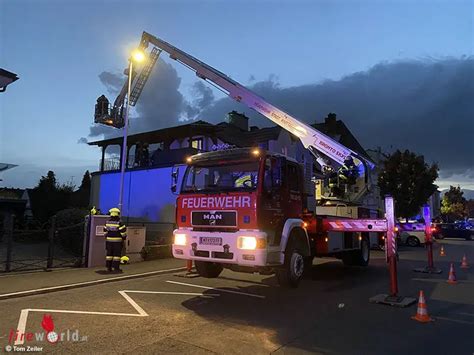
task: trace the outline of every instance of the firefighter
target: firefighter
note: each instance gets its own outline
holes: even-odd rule
[[[138,167],[141,165],[142,159],[142,143],[138,141],[136,144],[135,149],[134,166],[134,167]]]
[[[108,99],[103,95],[102,95],[97,99],[97,103],[95,107],[95,117],[96,119],[108,115],[109,103]]]
[[[104,227],[104,235],[106,239],[106,265],[109,272],[113,270],[117,272],[121,272],[120,267],[121,256],[122,252],[123,244],[127,236],[126,227],[120,220],[120,210],[117,208],[113,208],[109,210],[110,218],[106,223]]]
[[[148,167],[150,158],[149,157],[149,144],[145,142],[142,146],[141,158],[140,163],[140,167]]]
[[[339,170],[339,177],[340,181],[344,184],[351,185],[355,184],[357,178],[359,174],[358,169],[352,157],[348,156]]]
[[[244,175],[235,180],[234,185],[234,187],[238,188],[241,187],[251,187],[253,186],[252,181],[252,177],[250,173],[245,175]]]

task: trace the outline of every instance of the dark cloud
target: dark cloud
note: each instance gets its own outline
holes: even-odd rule
[[[277,76],[273,75],[266,80],[254,83],[250,88],[269,101],[296,117],[309,123],[320,121],[330,112],[336,112],[366,148],[381,147],[386,150],[397,149],[409,149],[425,155],[426,159],[440,163],[442,177],[457,176],[465,174],[472,176],[474,164],[473,140],[474,124],[474,57],[464,57],[460,59],[449,58],[380,63],[366,71],[352,74],[337,80],[327,80],[320,83],[284,88],[279,85]],[[136,118],[132,119],[132,131],[137,132],[176,125],[181,120],[197,118],[212,122],[220,122],[230,110],[236,110],[246,113],[252,120],[251,125],[270,126],[272,122],[244,106],[228,98],[214,100],[211,89],[200,80],[192,87],[190,101],[186,100],[179,91],[181,81],[172,65],[159,60],[136,107]],[[125,79],[123,75],[104,72],[99,76],[109,91],[117,91]],[[93,126],[90,131],[91,136],[116,132],[107,127]]]
[[[191,89],[191,97],[192,101],[188,102],[179,91],[181,80],[173,66],[159,59],[139,99],[135,108],[135,117],[131,117],[130,122],[130,129],[131,133],[142,132],[177,125],[181,121],[194,119],[197,114],[211,104],[214,100],[214,96],[210,88],[200,81],[196,82]],[[126,80],[126,76],[117,73],[107,72],[102,72],[98,77],[110,93],[114,95],[108,98],[112,103]],[[94,137],[103,135],[107,137],[117,135],[117,131],[109,127],[101,125],[94,125],[90,127],[89,136]]]
[[[109,94],[112,94],[117,95],[120,90],[122,86],[125,79],[125,76],[118,73],[114,73],[105,71],[98,75],[100,76],[99,77],[100,81],[104,84]]]
[[[366,148],[381,147],[387,150],[399,148],[412,150],[424,155],[428,160],[438,162],[444,175],[467,173],[467,169],[474,167],[474,145],[473,141],[474,125],[474,57],[458,59],[421,60],[379,64],[364,72],[359,72],[345,77],[338,81],[328,80],[321,83],[287,88],[280,87],[275,77],[262,82],[255,83],[251,88],[264,98],[298,118],[309,123],[320,121],[330,112],[336,112]],[[201,112],[199,118],[212,121],[220,121],[224,114],[233,109],[243,111],[252,118],[252,125],[268,126],[272,124],[269,120],[242,105],[225,98],[217,101],[211,106]]]
[[[83,137],[79,138],[77,143],[80,144],[87,144],[88,142],[87,138]]]
[[[214,96],[212,91],[210,87],[206,85],[203,81],[198,81],[193,85],[192,90],[192,94],[195,98],[194,102],[193,100],[193,105],[200,110],[204,109],[211,105],[212,104],[214,100]]]

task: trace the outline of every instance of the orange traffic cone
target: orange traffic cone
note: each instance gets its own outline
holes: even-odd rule
[[[428,315],[427,306],[425,300],[424,293],[421,289],[419,293],[419,298],[417,311],[416,315],[411,317],[413,319],[423,323],[430,322],[434,320]]]
[[[465,253],[462,259],[461,268],[466,269],[470,268],[469,267],[469,265],[467,261],[467,260]]]
[[[454,268],[454,264],[452,262],[451,264],[449,274],[447,282],[451,284],[455,284],[457,283],[456,276]]]
[[[444,246],[441,246],[440,252],[439,256],[446,256],[444,248]]]
[[[186,268],[188,273],[192,272],[192,267],[193,263],[192,260],[187,260],[186,263]]]

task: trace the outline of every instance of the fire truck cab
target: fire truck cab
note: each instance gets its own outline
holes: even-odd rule
[[[217,277],[224,268],[245,272],[276,273],[280,284],[296,286],[316,255],[331,255],[339,257],[347,264],[367,265],[369,257],[369,240],[354,232],[325,232],[323,220],[306,210],[307,193],[304,189],[303,166],[289,157],[256,148],[238,148],[229,150],[201,153],[188,158],[187,165],[176,206],[176,219],[178,228],[174,231],[173,256],[181,259],[194,260],[197,271],[203,277]]]

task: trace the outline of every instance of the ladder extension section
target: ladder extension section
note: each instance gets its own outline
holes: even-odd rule
[[[156,62],[161,52],[158,48],[154,47],[150,53],[145,65],[141,72],[136,80],[135,84],[130,95],[129,105],[135,106],[149,77]]]

